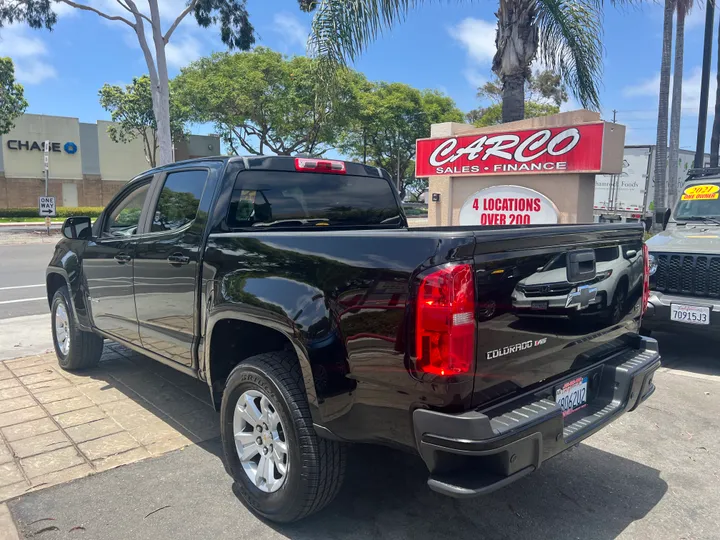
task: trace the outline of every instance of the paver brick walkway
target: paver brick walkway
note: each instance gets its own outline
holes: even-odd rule
[[[116,344],[106,342],[104,354],[98,367],[87,371],[71,373],[59,368],[54,353],[0,362],[0,502],[28,492],[161,454],[219,436],[218,414],[210,406],[208,389],[205,384]]]

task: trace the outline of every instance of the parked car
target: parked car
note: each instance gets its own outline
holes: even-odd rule
[[[488,315],[484,300],[493,297],[494,274],[506,299],[515,283],[563,255],[571,262],[580,252],[591,268],[582,275],[595,278],[595,250],[639,244],[644,231],[640,225],[561,225],[514,227],[430,227],[409,229],[388,173],[377,168],[339,161],[284,157],[233,157],[186,161],[150,170],[124,185],[92,227],[88,218],[68,218],[46,274],[55,349],[60,366],[71,371],[96,366],[108,338],[205,382],[220,416],[225,465],[244,501],[260,515],[278,522],[294,521],[325,507],[339,491],[346,463],[346,441],[385,444],[419,454],[427,466],[429,488],[457,498],[486,494],[528,475],[549,458],[573,446],[624,413],[633,410],[654,391],[653,374],[661,363],[656,341],[638,336],[645,296],[624,303],[614,325],[599,320],[586,327],[571,327],[543,317],[544,327],[505,312]],[[640,251],[632,259],[646,260]]]
[[[683,186],[681,195],[673,212],[668,211],[664,217],[664,230],[648,240],[651,290],[647,315],[643,322],[643,330],[648,333],[655,329],[674,331],[691,330],[707,332],[709,327],[720,328],[720,239],[720,169],[695,169]]]
[[[594,275],[574,280],[569,276],[567,254],[562,252],[535,273],[521,280],[516,286],[512,296],[513,311],[520,316],[542,317],[551,316],[574,318],[592,316],[604,316],[611,324],[620,320],[624,313],[624,305],[641,293],[643,278],[642,242],[639,240],[634,243],[586,250],[585,255],[590,256],[592,251],[595,262]]]

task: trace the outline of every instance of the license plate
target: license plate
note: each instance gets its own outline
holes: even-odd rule
[[[534,310],[547,310],[549,305],[549,301],[531,301],[531,309]]]
[[[556,402],[561,408],[564,416],[584,407],[587,401],[588,377],[579,377],[563,384],[563,386],[556,388]]]
[[[708,307],[695,306],[672,304],[670,320],[689,324],[708,325],[710,321],[710,308]]]

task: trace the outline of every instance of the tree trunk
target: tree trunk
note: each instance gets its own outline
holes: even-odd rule
[[[531,0],[500,0],[499,8],[497,13],[498,25],[496,36],[496,43],[497,51],[494,57],[492,68],[503,84],[502,122],[508,122],[524,119],[525,82],[531,72],[531,64],[535,57],[538,47],[539,36],[536,21],[536,4]]]
[[[525,82],[526,76],[522,73],[505,76],[503,83],[502,98],[502,122],[510,122],[524,119]]]
[[[716,90],[715,110],[711,137],[710,150],[710,167],[718,167],[719,162],[720,136],[720,85]],[[718,39],[718,43],[720,48],[720,28],[719,26]],[[720,71],[717,72],[717,81],[720,83]],[[720,66],[720,50],[719,48],[718,61],[718,66]]]
[[[152,22],[153,39],[155,47],[155,57],[157,65],[157,88],[153,88],[153,103],[156,120],[159,151],[158,166],[166,165],[174,161],[170,120],[169,99],[169,81],[164,39],[162,33],[160,15],[157,0],[148,0]],[[157,92],[157,102],[154,98]]]
[[[659,98],[655,164],[654,193],[654,206],[656,211],[665,208],[666,195],[668,128],[669,90],[670,82],[670,70],[672,46],[672,37],[673,13],[675,5],[673,0],[665,0],[662,53],[661,62]],[[654,222],[653,229],[658,232],[662,225]]]
[[[668,174],[668,207],[674,207],[678,190],[678,175],[681,113],[682,103],[684,40],[685,9],[677,8],[677,23],[675,43],[675,56],[673,70],[673,84],[670,129],[670,140]]]

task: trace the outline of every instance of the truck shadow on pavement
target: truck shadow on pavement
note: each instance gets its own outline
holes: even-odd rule
[[[76,444],[95,472],[155,455],[159,457],[13,499],[9,505],[22,530],[30,535],[37,530],[36,520],[51,517],[68,530],[82,522],[91,539],[169,538],[238,538],[236,532],[252,530],[254,537],[301,540],[387,538],[429,539],[492,538],[612,539],[645,516],[660,502],[669,488],[656,469],[584,444],[549,461],[539,471],[500,491],[479,499],[457,500],[434,493],[426,486],[427,472],[420,458],[396,450],[368,445],[350,446],[345,483],[337,499],[322,511],[296,524],[278,525],[255,519],[230,492],[232,482],[223,469],[217,413],[209,406],[207,385],[121,347],[109,344],[100,366],[82,375],[54,374],[57,368],[46,363],[9,369],[34,371],[31,375],[17,375],[32,393],[37,387],[41,396],[78,390],[87,397],[47,402],[80,406],[86,398],[95,402],[93,406],[53,416],[71,435],[78,426],[104,425],[89,413],[104,415],[121,425],[140,447],[103,457],[97,454],[99,448],[109,453],[118,451],[95,442],[117,440],[118,434]],[[56,532],[47,538],[69,538],[73,533]],[[197,444],[183,452],[169,452],[193,442]],[[40,384],[60,387],[54,390],[34,386]],[[132,505],[123,496],[133,492]]]
[[[720,376],[720,360],[717,352],[720,348],[720,336],[714,336],[708,332],[679,333],[653,332],[652,337],[658,340],[662,357],[663,367],[700,376]]]
[[[643,518],[662,498],[668,486],[659,476],[659,471],[636,462],[584,445],[553,459],[532,475],[502,490],[481,498],[458,500],[434,493],[426,485],[427,471],[419,458],[395,450],[358,444],[351,449],[344,487],[336,500],[323,511],[297,524],[273,527],[280,533],[295,540],[334,538],[410,538],[414,540],[445,538],[500,538],[613,539],[635,521]]]

